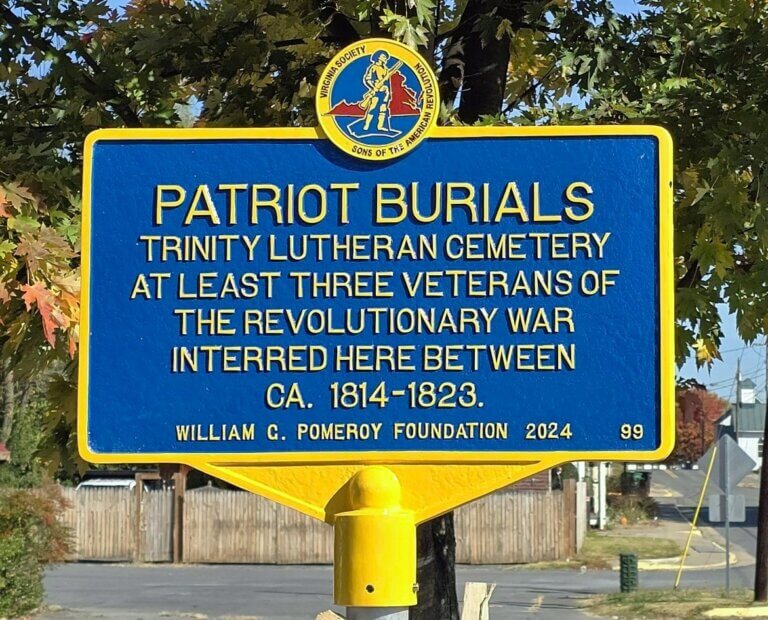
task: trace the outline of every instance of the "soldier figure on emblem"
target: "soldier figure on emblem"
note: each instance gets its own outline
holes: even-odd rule
[[[402,61],[398,61],[392,68],[388,67],[387,63],[390,57],[387,52],[380,50],[371,55],[371,63],[364,73],[362,82],[368,89],[360,103],[361,107],[365,110],[365,116],[350,123],[347,128],[351,134],[358,137],[371,137],[380,136],[393,137],[399,135],[400,131],[392,129],[390,125],[390,104],[392,95],[390,81],[390,77],[403,65]],[[375,129],[371,128],[375,116],[376,122]]]

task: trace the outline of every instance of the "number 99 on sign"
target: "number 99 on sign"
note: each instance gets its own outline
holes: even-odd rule
[[[620,438],[623,440],[638,440],[643,438],[644,432],[644,428],[642,424],[622,424],[620,428]]]

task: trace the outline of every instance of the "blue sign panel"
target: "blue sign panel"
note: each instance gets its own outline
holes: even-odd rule
[[[238,460],[288,454],[301,458],[356,460],[428,460],[438,453],[460,453],[496,461],[551,451],[581,457],[657,457],[669,450],[672,433],[671,157],[668,135],[658,128],[438,129],[412,153],[389,163],[359,161],[341,153],[313,130],[112,130],[93,134],[87,145],[83,247],[84,288],[80,408],[81,449],[93,459],[165,460],[187,455],[229,455]]]

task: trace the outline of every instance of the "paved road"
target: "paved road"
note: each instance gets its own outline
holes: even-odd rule
[[[656,498],[660,503],[676,506],[687,520],[692,520],[704,479],[704,472],[691,470],[659,470],[653,472],[652,479],[655,484],[659,484],[681,495],[676,498]],[[741,524],[731,524],[731,540],[733,544],[737,545],[754,558],[756,548],[758,492],[758,474],[749,474],[735,492],[745,495],[746,511],[746,522]],[[715,488],[707,490],[701,516],[701,525],[708,525],[716,530],[721,536],[725,537],[725,528],[723,523],[709,523],[708,518],[708,495],[719,491]],[[664,512],[664,518],[675,518],[668,513]]]
[[[146,620],[166,618],[298,620],[310,618],[330,607],[332,567],[306,566],[199,566],[70,564],[52,569],[46,576],[47,603],[62,608],[43,615],[39,620],[86,620],[98,618],[109,620]],[[597,593],[615,592],[618,588],[618,574],[611,571],[547,571],[510,567],[458,567],[459,592],[467,580],[497,583],[491,606],[493,620],[503,620],[534,616],[548,620],[583,620],[586,616],[578,610],[583,599]],[[691,518],[703,480],[701,471],[654,471],[653,481],[670,490],[669,497],[658,497],[666,517],[684,522]],[[739,490],[747,496],[748,522],[732,528],[733,542],[754,555],[757,494],[754,476]],[[722,588],[724,581],[724,570],[685,571],[683,587]],[[646,572],[641,575],[641,588],[669,588],[674,580],[674,572]],[[732,587],[748,587],[752,585],[754,566],[739,564],[732,571]],[[714,526],[722,533],[723,526]]]
[[[305,620],[330,607],[332,567],[223,565],[217,566],[149,566],[82,564],[70,564],[51,569],[46,576],[46,603],[64,608],[44,614],[39,620],[86,620],[100,618],[111,620],[150,620],[160,618],[238,619]],[[535,616],[548,620],[583,620],[586,616],[578,610],[582,600],[595,593],[614,592],[618,590],[618,573],[610,571],[549,571],[499,567],[458,567],[459,592],[467,580],[498,583],[491,605],[493,620],[504,620]],[[721,587],[722,570],[686,572],[685,587]],[[645,588],[669,588],[675,575],[669,571],[642,574],[641,586]],[[751,567],[739,567],[733,571],[733,587],[749,586],[752,579]]]

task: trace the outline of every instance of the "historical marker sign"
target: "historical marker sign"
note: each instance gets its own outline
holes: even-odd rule
[[[554,452],[567,459],[663,458],[672,447],[673,423],[671,144],[667,132],[653,127],[562,127],[554,128],[437,128],[405,157],[384,162],[361,161],[336,149],[318,130],[105,130],[91,135],[86,146],[83,252],[84,290],[80,396],[81,452],[92,461],[177,461],[210,456],[219,461],[254,462],[282,459],[318,462],[519,461]]]
[[[105,130],[90,135],[85,146],[82,258],[83,277],[78,437],[81,456],[93,462],[182,462],[335,525],[334,601],[348,607],[404,608],[416,603],[416,525],[484,494],[567,460],[659,460],[669,454],[674,441],[673,302],[670,136],[656,127],[436,128],[440,89],[427,61],[403,45],[381,38],[351,43],[332,58],[320,77],[315,100],[320,129]]]

